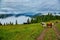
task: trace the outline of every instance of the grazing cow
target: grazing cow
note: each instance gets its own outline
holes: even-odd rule
[[[50,22],[46,24],[45,22],[41,22],[41,23],[44,28],[49,27],[47,28],[52,28],[53,25],[54,27],[54,23]]]
[[[53,25],[54,27],[54,23],[47,23],[47,27],[52,28]]]
[[[46,27],[46,23],[45,22],[41,22],[42,25],[45,29]]]
[[[26,24],[28,23],[24,23],[22,24]]]
[[[58,23],[58,21],[55,22]]]
[[[52,26],[54,26],[54,23],[52,23]]]

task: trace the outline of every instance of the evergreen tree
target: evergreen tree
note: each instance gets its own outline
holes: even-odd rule
[[[29,19],[28,17],[27,24],[31,23],[30,22]]]
[[[11,21],[10,24],[11,26]]]
[[[5,22],[4,25],[5,27]]]
[[[18,24],[16,19],[16,26]]]
[[[12,21],[11,23],[10,21],[10,25],[13,25]]]
[[[2,25],[1,21],[0,24],[1,25]]]
[[[31,23],[36,23],[38,21],[34,18],[32,18],[31,21]]]

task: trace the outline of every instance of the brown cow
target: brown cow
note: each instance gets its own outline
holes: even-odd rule
[[[52,28],[53,24],[52,26],[52,23],[47,23],[47,27]]]

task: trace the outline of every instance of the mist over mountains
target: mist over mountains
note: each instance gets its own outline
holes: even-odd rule
[[[60,0],[0,0],[0,19],[2,14],[3,17],[1,18],[6,17],[15,16],[16,17],[23,16],[27,16],[31,17],[37,14],[41,15],[44,14],[45,15],[49,12],[53,13],[54,14],[55,13],[59,15],[60,11]],[[39,13],[40,13],[41,14],[39,14]],[[3,16],[4,15],[6,16]]]

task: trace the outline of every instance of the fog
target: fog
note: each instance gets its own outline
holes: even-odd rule
[[[23,24],[25,21],[26,23],[28,18],[31,19],[30,17],[22,16],[17,17],[11,16],[13,17],[3,18],[5,19],[0,19],[0,21],[3,25],[4,23],[7,24],[5,23],[9,24],[10,22],[14,24],[16,23],[16,19],[18,24]]]

